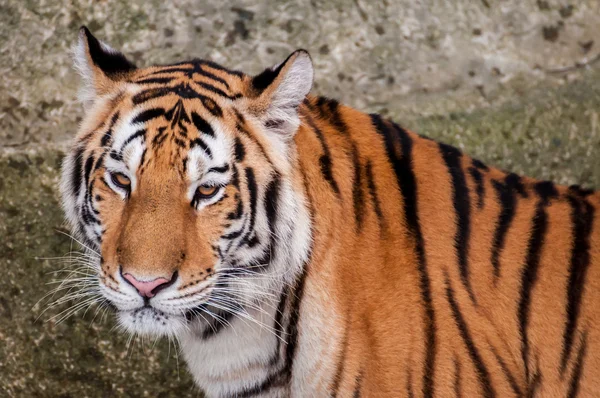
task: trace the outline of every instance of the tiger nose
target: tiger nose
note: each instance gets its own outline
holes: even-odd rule
[[[174,283],[177,277],[177,272],[175,272],[170,279],[168,279],[161,277],[148,281],[143,281],[138,279],[133,275],[129,273],[122,274],[123,278],[133,286],[138,292],[142,297],[149,298],[153,297],[160,291]]]

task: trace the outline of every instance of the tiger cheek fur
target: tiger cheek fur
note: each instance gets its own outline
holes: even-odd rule
[[[367,115],[327,98],[309,96],[314,72],[309,55],[300,49],[279,64],[253,77],[204,60],[139,68],[82,28],[76,52],[76,65],[83,77],[82,100],[88,111],[82,129],[64,163],[62,181],[63,206],[74,232],[91,251],[100,253],[98,288],[116,309],[121,325],[132,333],[175,336],[197,385],[210,397],[349,396],[353,397],[594,396],[600,389],[600,326],[599,293],[600,279],[600,194],[577,186],[565,187],[493,169],[451,147],[417,135],[378,115]]]

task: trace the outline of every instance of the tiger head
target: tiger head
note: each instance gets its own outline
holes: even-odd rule
[[[197,60],[170,65],[138,68],[123,55],[97,39],[83,26],[75,50],[75,65],[82,78],[81,98],[86,114],[80,130],[63,163],[61,185],[64,209],[74,234],[88,250],[94,261],[96,288],[117,311],[120,324],[134,334],[175,335],[185,330],[202,330],[229,314],[245,315],[261,301],[271,299],[283,284],[293,282],[307,257],[311,240],[310,219],[293,138],[300,124],[298,110],[313,84],[312,60],[304,50],[296,51],[280,64],[254,76],[227,69],[209,61]]]

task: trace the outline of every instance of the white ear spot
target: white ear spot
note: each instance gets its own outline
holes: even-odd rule
[[[272,70],[282,69],[283,76],[279,77],[280,79],[270,97],[270,102],[265,113],[261,118],[264,122],[265,127],[269,130],[282,135],[286,138],[291,138],[295,133],[299,125],[298,108],[310,91],[313,81],[314,71],[311,59],[308,53],[303,50],[298,50],[289,57],[287,61],[273,68]]]

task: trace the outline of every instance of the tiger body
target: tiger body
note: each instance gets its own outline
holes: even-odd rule
[[[132,332],[174,336],[180,341],[184,358],[198,386],[210,396],[237,397],[337,396],[350,397],[594,396],[600,393],[599,314],[600,252],[600,194],[586,190],[523,178],[487,166],[460,153],[457,149],[414,134],[377,115],[365,114],[327,98],[307,96],[307,57],[301,53],[253,78],[206,61],[137,69],[83,30],[82,55],[91,66],[96,99],[64,167],[63,192],[68,219],[84,242],[101,253],[98,268],[100,290],[117,309],[121,325]],[[188,183],[213,174],[214,197],[198,195]],[[159,278],[170,281],[144,296],[143,288]],[[111,180],[118,171],[128,178]]]

